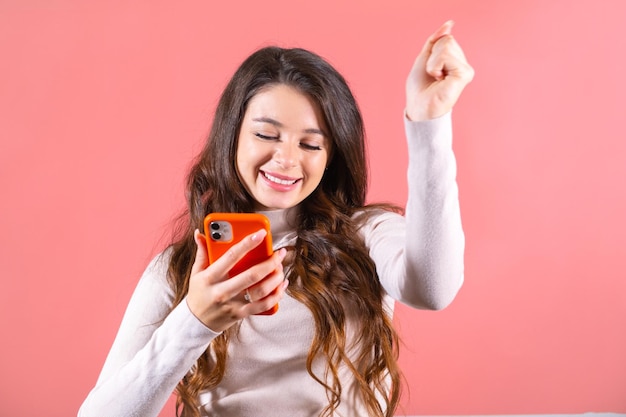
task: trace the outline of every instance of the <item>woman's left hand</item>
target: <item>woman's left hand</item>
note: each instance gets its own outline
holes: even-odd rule
[[[451,34],[453,22],[449,20],[430,36],[420,53],[417,57],[406,82],[406,116],[413,121],[422,121],[440,117],[452,109],[466,85],[473,79],[474,69],[469,65],[461,48]]]

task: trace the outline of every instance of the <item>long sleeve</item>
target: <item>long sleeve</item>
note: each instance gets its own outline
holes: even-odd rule
[[[78,413],[79,417],[124,416],[142,417],[157,416],[178,383],[205,350],[216,334],[201,323],[190,311],[185,300],[169,312],[172,306],[173,294],[166,280],[167,256],[159,256],[152,261],[142,276],[131,298],[114,342],[95,386],[83,403]]]
[[[456,162],[452,147],[451,115],[449,113],[437,119],[423,122],[412,122],[405,119],[405,127],[409,157],[408,174],[408,198],[404,217],[394,213],[384,213],[374,218],[363,229],[366,244],[370,249],[370,254],[375,262],[382,284],[389,296],[396,300],[413,307],[438,310],[447,307],[455,297],[463,282],[465,241],[461,221],[456,174]]]

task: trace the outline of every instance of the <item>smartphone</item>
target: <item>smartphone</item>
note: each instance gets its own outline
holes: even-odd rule
[[[263,242],[246,254],[229,272],[230,277],[234,276],[272,256],[273,250],[269,218],[259,213],[209,213],[204,220],[204,229],[206,238],[209,260],[211,264],[220,257],[233,245],[241,241],[244,237],[264,228],[266,232]],[[262,315],[270,315],[276,313],[278,306],[277,304],[269,310],[257,314]]]

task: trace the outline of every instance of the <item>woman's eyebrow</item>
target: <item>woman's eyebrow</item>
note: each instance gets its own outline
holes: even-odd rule
[[[257,118],[253,118],[252,121],[255,122],[267,123],[279,128],[280,128],[284,127],[284,124],[276,120],[269,117],[259,117]],[[309,128],[304,130],[305,133],[316,134],[326,137],[328,137],[328,136],[323,130],[315,128]]]
[[[284,125],[280,122],[274,119],[267,117],[261,117],[257,118],[253,118],[252,121],[256,122],[267,123],[271,124],[277,127],[283,127]]]

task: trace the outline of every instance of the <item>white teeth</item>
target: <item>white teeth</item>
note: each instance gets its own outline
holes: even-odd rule
[[[266,178],[275,183],[283,185],[292,185],[296,183],[298,181],[296,180],[283,180],[273,176],[266,173],[263,173]]]

